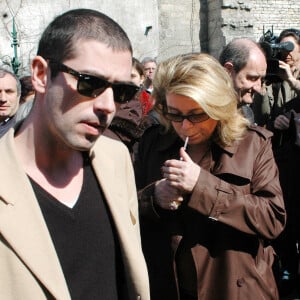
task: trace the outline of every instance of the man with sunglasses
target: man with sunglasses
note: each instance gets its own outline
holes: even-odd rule
[[[37,55],[32,62],[32,81],[36,92],[33,107],[28,117],[16,128],[12,129],[1,139],[0,150],[3,160],[0,172],[1,183],[0,194],[0,299],[14,299],[150,299],[147,270],[141,248],[138,209],[133,171],[129,154],[125,146],[102,135],[112,119],[118,105],[132,99],[138,88],[130,83],[132,52],[130,41],[121,27],[110,18],[97,11],[77,8],[55,18],[44,31],[39,44]]]

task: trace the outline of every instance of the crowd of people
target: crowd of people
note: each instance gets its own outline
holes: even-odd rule
[[[300,231],[297,224],[300,217],[299,192],[297,181],[300,164],[300,31],[292,28],[283,30],[275,41],[287,45],[271,61],[263,44],[244,37],[232,39],[222,50],[218,59],[204,53],[183,53],[158,62],[149,56],[140,60],[134,57],[131,43],[125,31],[109,16],[90,9],[74,9],[57,16],[45,29],[39,42],[36,56],[32,59],[31,74],[20,78],[7,68],[0,66],[0,152],[3,158],[0,174],[0,298],[9,300],[56,299],[88,299],[196,300],[293,299],[300,296],[299,257]],[[269,77],[270,65],[277,63],[277,76]]]

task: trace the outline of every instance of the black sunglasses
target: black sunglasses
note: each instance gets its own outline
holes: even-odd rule
[[[114,101],[118,103],[125,103],[133,99],[134,95],[139,91],[139,87],[133,84],[127,83],[112,83],[102,78],[97,77],[92,75],[80,73],[65,65],[61,63],[51,61],[52,64],[55,65],[57,71],[67,73],[73,75],[77,80],[77,89],[78,93],[84,96],[91,97],[95,98],[105,91],[106,89],[110,87],[113,89],[114,97]]]
[[[184,115],[171,113],[167,112],[163,112],[163,114],[167,120],[174,122],[182,122],[186,119],[192,123],[198,123],[203,122],[209,119],[210,117],[205,113],[196,114]]]

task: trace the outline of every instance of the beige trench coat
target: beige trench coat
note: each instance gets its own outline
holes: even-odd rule
[[[70,296],[62,270],[38,203],[30,183],[17,157],[13,138],[14,130],[12,129],[0,139],[0,154],[2,158],[0,170],[0,299],[11,300],[31,300],[50,299],[69,300]],[[125,272],[129,294],[129,299],[150,299],[148,277],[146,266],[141,248],[137,198],[131,161],[126,147],[120,143],[102,136],[91,151],[90,155],[95,173],[105,195],[117,231],[124,263]]]

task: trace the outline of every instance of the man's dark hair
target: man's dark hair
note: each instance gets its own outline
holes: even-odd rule
[[[27,96],[35,92],[35,91],[32,84],[31,76],[29,74],[28,76],[24,76],[20,78],[21,86],[21,92],[20,103],[26,102],[25,101]]]
[[[81,40],[96,40],[106,45],[114,50],[121,51],[130,51],[132,54],[132,48],[130,40],[124,30],[113,20],[101,12],[89,9],[74,9],[66,12],[56,17],[47,27],[41,37],[38,48],[37,55],[39,55],[46,59],[58,62],[63,62],[74,57],[75,43]],[[52,76],[56,77],[56,72],[52,69]]]
[[[286,29],[281,32],[277,40],[277,42],[279,42],[284,38],[290,36],[291,36],[295,39],[299,46],[300,44],[300,31],[296,29],[292,28],[288,29]]]
[[[222,51],[219,57],[219,62],[224,66],[226,62],[231,62],[233,65],[234,71],[237,73],[246,66],[247,63],[250,55],[251,45],[253,48],[253,46],[257,47],[261,49],[259,45],[250,39],[246,38],[236,38],[238,39],[234,39],[225,46]]]
[[[143,73],[144,69],[143,66],[139,60],[134,57],[132,59],[132,67],[136,69],[140,76],[141,76],[145,73]]]

